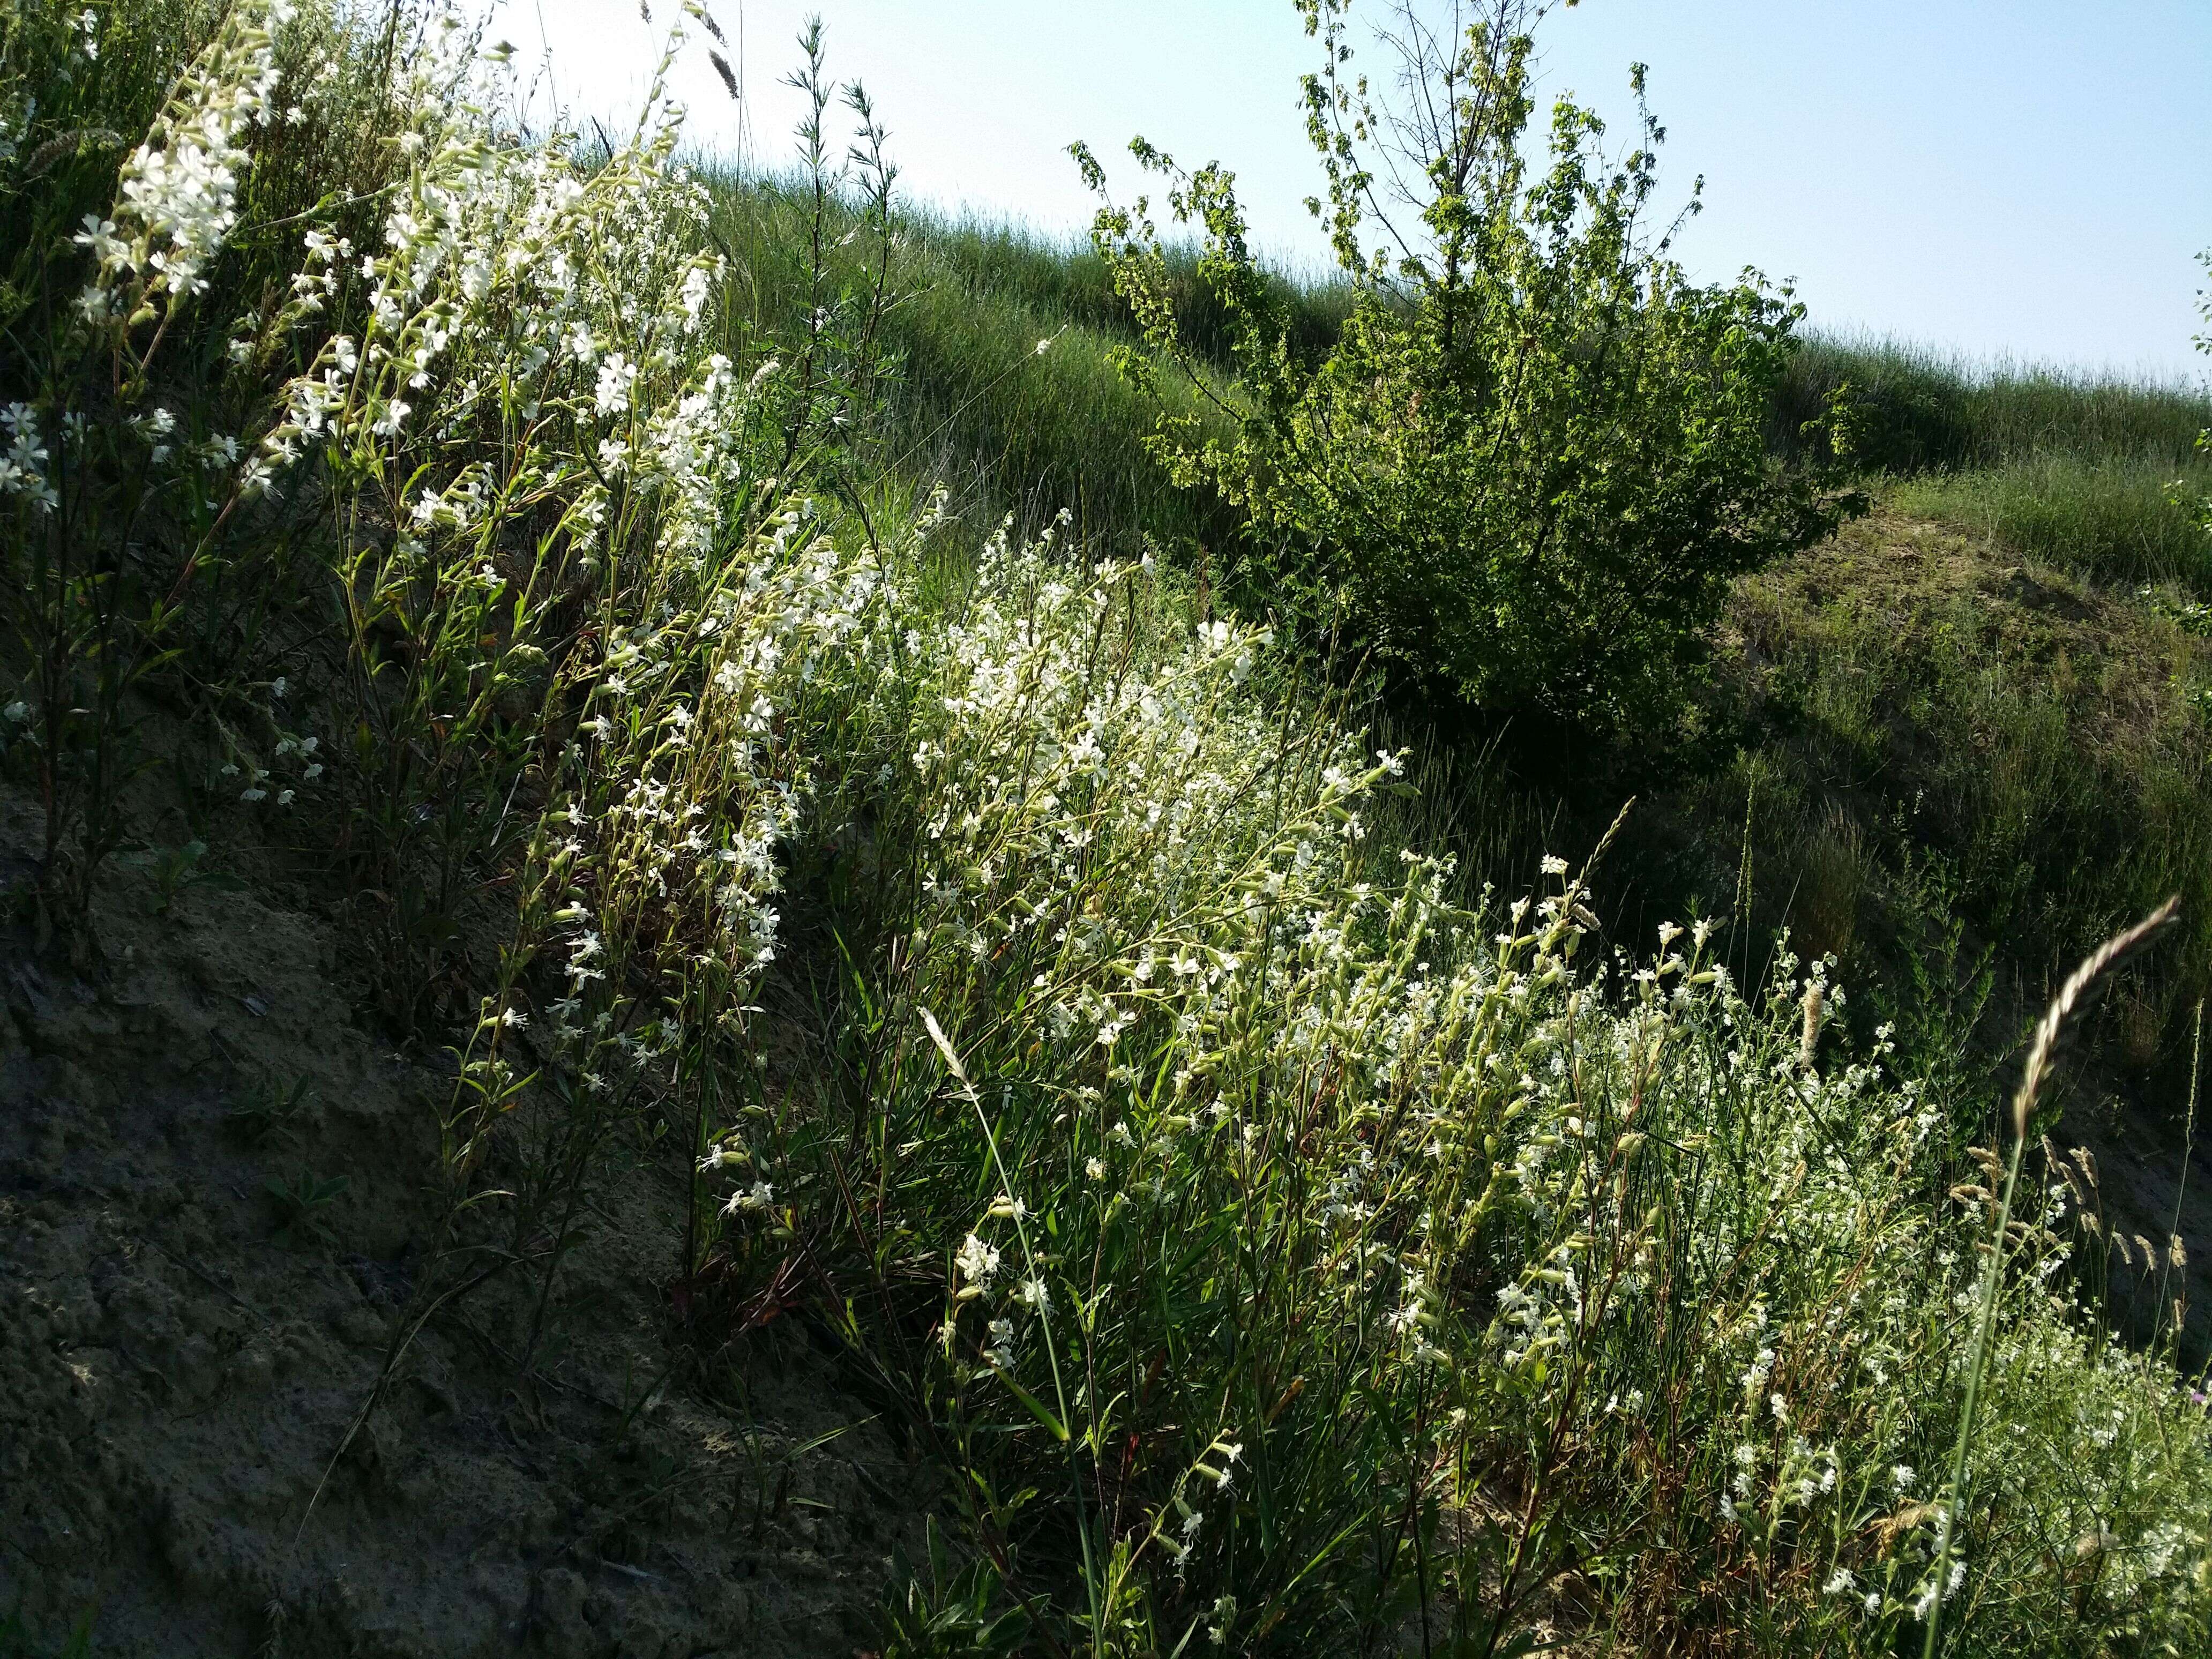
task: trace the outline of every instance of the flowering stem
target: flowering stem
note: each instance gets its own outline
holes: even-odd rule
[[[1097,1595],[1097,1577],[1088,1525],[1080,1469],[1070,1425],[1070,1414],[1051,1332],[1048,1308],[1040,1302],[1037,1321],[1053,1377],[1060,1437],[1067,1449],[1079,1537],[1083,1555],[1085,1584],[1090,1607],[1093,1652],[1103,1655],[1104,1632]],[[1014,1189],[990,1121],[977,1091],[933,1016],[923,1010],[926,1028],[947,1061],[979,1121],[1004,1193],[1012,1198]],[[1018,1208],[1012,1218],[1026,1268],[1033,1280],[1042,1282],[1028,1241],[1023,1217]]]
[[[1923,1659],[1933,1659],[1936,1654],[1956,1520],[1965,1480],[1966,1468],[1980,1389],[1985,1372],[2014,1195],[2026,1143],[2025,1133],[2017,1134],[1996,1218],[1989,1267],[1984,1279],[1973,1349],[1942,1516],[1923,1650]]]

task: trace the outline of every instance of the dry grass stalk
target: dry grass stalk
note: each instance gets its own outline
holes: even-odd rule
[[[1802,1069],[1811,1070],[1816,1056],[1819,1035],[1825,1003],[1825,988],[1820,981],[1814,979],[1807,983],[1803,998],[1803,1018],[1800,1048],[1800,1065]]]
[[[2176,894],[2136,925],[2113,936],[2087,957],[2067,980],[2039,1024],[2013,1109],[2016,1135],[2025,1139],[2036,1100],[2058,1054],[2075,1034],[2106,976],[2135,957],[2179,916],[2179,896]]]
[[[1972,1352],[1943,1507],[1923,1649],[1923,1659],[1936,1659],[1944,1598],[1948,1593],[1957,1512],[1961,1502],[1978,1402],[1990,1349],[2014,1190],[2035,1102],[2058,1052],[2076,1030],[2106,976],[2136,956],[2178,916],[2179,898],[2176,895],[2135,926],[2112,937],[2085,960],[2068,979],[2039,1024],[2014,1108],[2015,1138],[1990,1245],[1991,1259],[1984,1280]],[[2113,1241],[2126,1261],[2128,1246],[2115,1231]]]
[[[1875,1537],[1877,1555],[1886,1556],[1893,1550],[1899,1538],[1908,1535],[1926,1522],[1941,1516],[1942,1505],[1934,1502],[1914,1502],[1907,1504],[1892,1515],[1879,1518],[1870,1524]]]

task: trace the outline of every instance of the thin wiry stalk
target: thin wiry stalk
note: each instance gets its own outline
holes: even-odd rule
[[[2082,962],[2063,986],[2039,1023],[2013,1107],[2014,1142],[1988,1252],[1972,1348],[1942,1514],[1923,1650],[1924,1659],[1934,1659],[1939,1639],[1958,1513],[1964,1494],[1966,1471],[1975,1416],[1989,1354],[2014,1194],[2033,1109],[2057,1054],[2075,1033],[2106,978],[2142,951],[2179,915],[2179,897],[2174,896],[2133,927],[2112,936]]]
[[[1094,1650],[1103,1655],[1105,1632],[1098,1598],[1098,1577],[1093,1554],[1073,1420],[1046,1309],[1040,1304],[1038,1322],[1052,1375],[1058,1414],[1055,1434],[1067,1450],[1071,1486],[1076,1506],[1075,1520],[1083,1553],[1085,1589],[1089,1600]],[[1005,1194],[1009,1200],[1019,1198],[980,1096],[958,1056],[933,1014],[923,1008],[919,1014],[928,1035],[959,1085],[961,1094],[975,1113]],[[1016,1201],[1012,1218],[1026,1267],[1036,1285],[1044,1283],[1029,1237],[1023,1207]]]
[[[2184,1141],[2173,1212],[2169,1228],[2169,1242],[2159,1291],[2160,1317],[2166,1306],[2172,1272],[2178,1267],[2185,1267],[2180,1230],[2193,1153],[2194,1125],[2198,1105],[2204,1004],[2201,998],[2195,1007],[2192,1026],[2191,1084],[2185,1113]],[[2177,1358],[2182,1334],[2182,1321],[2177,1310],[2172,1334]]]

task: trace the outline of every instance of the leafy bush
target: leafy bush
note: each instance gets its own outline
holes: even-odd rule
[[[1202,231],[1200,266],[1232,339],[1233,382],[1218,393],[1191,353],[1148,198],[1099,210],[1093,234],[1151,346],[1234,417],[1236,438],[1222,442],[1189,416],[1164,416],[1155,441],[1183,482],[1211,481],[1250,513],[1256,563],[1306,620],[1336,628],[1426,682],[1492,710],[1528,707],[1601,723],[1644,720],[1677,692],[1732,578],[1825,535],[1856,501],[1824,494],[1819,478],[1778,472],[1765,452],[1766,406],[1789,362],[1800,308],[1752,276],[1731,288],[1695,286],[1647,232],[1661,130],[1645,110],[1638,148],[1608,170],[1597,118],[1564,101],[1552,112],[1548,168],[1532,173],[1522,151],[1531,114],[1529,9],[1512,0],[1480,7],[1462,39],[1438,38],[1409,12],[1395,38],[1401,100],[1379,104],[1346,70],[1346,0],[1314,0],[1306,23],[1325,46],[1325,67],[1304,82],[1310,132],[1328,177],[1328,223],[1356,297],[1340,337],[1316,367],[1290,349],[1282,307],[1251,254],[1231,176],[1217,165],[1188,175],[1142,139],[1131,146],[1146,169],[1165,176],[1172,217]],[[1140,380],[1154,374],[1154,356],[1127,350],[1121,361]],[[1085,179],[1103,194],[1103,168],[1078,145]]]

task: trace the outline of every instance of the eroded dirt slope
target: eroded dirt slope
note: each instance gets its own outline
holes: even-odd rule
[[[331,1466],[411,1299],[433,1212],[436,1115],[452,1090],[441,1064],[402,1056],[358,1024],[331,925],[246,890],[191,889],[155,917],[143,877],[121,871],[100,909],[105,968],[75,973],[18,930],[0,937],[0,1615],[17,1608],[42,1652],[89,1615],[96,1656],[675,1656],[844,1653],[865,1644],[894,1547],[915,1553],[933,1486],[790,1318],[704,1356],[665,1332],[675,1208],[666,1172],[640,1161],[557,1278],[540,1362],[525,1376],[511,1361],[538,1288],[520,1272],[487,1284],[426,1324],[368,1431]],[[21,878],[35,817],[18,799],[0,801],[0,855]],[[347,1188],[290,1226],[268,1182],[334,1183]]]

